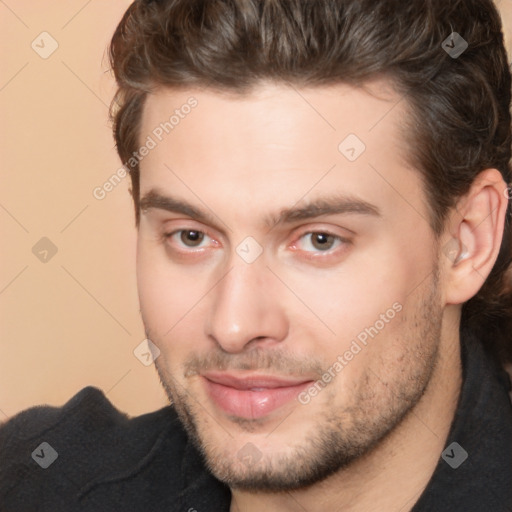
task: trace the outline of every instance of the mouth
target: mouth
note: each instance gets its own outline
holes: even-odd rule
[[[246,419],[256,419],[264,417],[295,399],[300,392],[312,383],[313,379],[286,379],[274,376],[258,374],[245,375],[241,374],[218,372],[209,372],[201,375],[204,384],[208,395],[215,405],[228,415]]]

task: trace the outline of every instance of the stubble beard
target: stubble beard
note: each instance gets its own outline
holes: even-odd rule
[[[335,403],[335,378],[332,386],[323,391],[330,400],[323,401],[324,411],[314,408],[308,416],[309,427],[291,450],[269,453],[261,453],[261,457],[253,463],[244,462],[232,448],[236,443],[236,434],[241,432],[262,431],[258,423],[249,420],[233,421],[232,440],[223,444],[215,434],[219,426],[192,395],[170,375],[157,358],[155,365],[161,382],[171,403],[173,403],[190,439],[202,455],[206,465],[215,477],[232,488],[253,492],[270,492],[291,491],[305,488],[321,481],[352,464],[356,460],[374,450],[392,431],[396,429],[419,402],[426,391],[436,368],[442,325],[442,311],[438,299],[438,280],[435,276],[428,291],[424,295],[424,301],[418,300],[418,306],[411,318],[402,320],[410,326],[402,338],[402,353],[391,376],[384,381],[379,374],[379,368],[367,368],[359,382],[354,384],[354,397],[348,405],[337,408],[328,405]],[[282,427],[276,435],[281,435],[288,445],[293,442]],[[292,413],[285,421],[294,421]],[[296,404],[300,411],[307,406]],[[313,426],[310,419],[313,414],[315,419]],[[264,366],[269,368],[268,360]]]

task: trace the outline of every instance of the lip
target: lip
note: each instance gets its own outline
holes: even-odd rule
[[[259,374],[239,375],[233,373],[215,372],[209,372],[201,375],[208,395],[215,405],[229,415],[247,419],[257,419],[268,415],[297,397],[299,393],[314,381],[310,379],[286,379],[279,377]]]

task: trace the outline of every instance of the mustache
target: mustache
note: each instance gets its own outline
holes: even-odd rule
[[[245,370],[249,371],[260,370],[266,370],[270,373],[285,376],[315,376],[320,379],[325,371],[323,367],[318,361],[306,357],[302,357],[279,350],[273,350],[257,348],[240,354],[233,354],[225,352],[220,349],[213,350],[203,354],[193,354],[184,361],[184,377],[196,376],[204,372],[214,370],[220,371],[233,370]]]

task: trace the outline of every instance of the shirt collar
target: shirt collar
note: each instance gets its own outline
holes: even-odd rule
[[[481,343],[472,336],[466,336],[461,344],[461,358],[463,374],[463,382],[456,410],[444,449],[430,481],[411,512],[425,512],[433,510],[512,511],[512,406],[509,394],[512,387],[509,375],[484,349]]]

